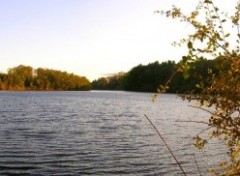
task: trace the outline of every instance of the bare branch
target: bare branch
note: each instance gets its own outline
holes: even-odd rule
[[[190,105],[189,105],[187,106],[195,108],[200,109],[211,114],[211,115],[215,115],[216,114],[212,114],[214,113],[204,108],[198,106]]]
[[[199,123],[209,125],[209,123],[202,121],[189,121],[185,120],[187,121],[178,120],[174,122],[185,122],[190,123],[188,122],[193,123]]]
[[[213,128],[214,127],[209,127],[207,128],[206,128],[199,132],[197,135],[199,135]]]

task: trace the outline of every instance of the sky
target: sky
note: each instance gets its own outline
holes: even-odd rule
[[[132,67],[142,64],[146,64],[157,61],[162,62],[162,61],[171,60],[179,61],[186,51],[186,48],[177,48],[170,45],[175,41],[177,41],[187,34],[186,31],[190,30],[189,26],[166,18],[154,13],[155,10],[166,10],[171,8],[173,3],[187,12],[192,9],[198,2],[198,0],[0,0],[0,72],[7,72],[7,69],[20,65],[32,66],[34,68],[42,67],[64,71],[82,76],[86,76],[89,80],[93,80],[103,76],[123,71],[127,73]],[[234,6],[234,0],[225,1],[219,0],[215,0],[223,7],[231,11]]]

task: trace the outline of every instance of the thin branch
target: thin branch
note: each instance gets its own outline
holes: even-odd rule
[[[214,41],[216,45],[224,50],[227,54],[231,55],[231,53],[223,46],[215,40],[208,34],[206,32],[206,36],[211,40]],[[201,32],[205,32],[203,31],[200,29]]]
[[[214,115],[220,118],[223,118],[217,114],[215,114],[212,112],[208,110],[201,107],[190,105],[187,106],[195,108],[202,110],[211,114],[212,115]],[[230,117],[230,116],[229,115],[229,117]]]
[[[202,176],[198,163],[196,159],[196,157],[194,153],[193,155],[195,164],[197,168],[197,170],[199,174],[199,176]]]
[[[177,73],[178,71],[179,73],[179,69],[177,69],[171,76],[165,84],[165,86],[169,86],[168,85]]]
[[[190,107],[191,107],[195,108],[200,109],[211,114],[212,115],[214,115],[213,112],[210,111],[201,107],[192,105],[187,105]]]
[[[223,22],[222,22],[218,13],[214,4],[212,3],[214,9],[219,21],[221,27],[221,31],[223,36],[224,43],[226,43],[226,39],[224,30],[223,26]]]
[[[226,43],[226,39],[224,30],[223,25],[223,24],[220,17],[216,7],[212,1],[211,4],[212,5],[217,17],[219,21],[220,27],[221,25],[221,30],[223,37],[224,43]]]
[[[237,26],[237,35],[240,40],[240,32],[239,25],[235,25]]]
[[[151,125],[155,130],[162,141],[170,153],[173,158],[176,162],[179,167],[184,175],[186,176],[186,173],[179,162],[176,157],[173,153],[169,146],[168,145],[159,131],[153,123],[148,117],[148,116],[144,114],[145,118],[148,120]]]
[[[186,122],[199,123],[209,125],[209,123],[202,121],[189,121],[185,120],[187,121],[178,120],[174,122]]]
[[[240,31],[238,23],[236,26],[237,26],[237,31],[238,41],[239,41],[240,37]],[[237,48],[238,53],[240,49],[239,50],[239,46]],[[240,46],[239,42],[238,43],[238,46],[239,44]]]
[[[205,33],[206,36],[211,40],[215,42],[215,43],[218,47],[223,49],[227,54],[231,55],[231,53],[225,48],[227,47],[225,47],[212,38],[211,36],[198,27],[190,20],[184,15],[182,13],[182,18],[187,22],[191,24],[193,27],[197,29],[203,33]]]
[[[204,129],[197,134],[198,135],[200,135],[206,131],[207,131],[213,128],[212,126],[210,127],[209,127],[205,129]]]

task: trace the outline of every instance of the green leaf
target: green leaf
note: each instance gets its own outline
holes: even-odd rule
[[[230,33],[229,33],[225,35],[225,37],[229,37],[230,35]]]
[[[204,3],[208,3],[209,4],[213,2],[210,0],[205,0]]]
[[[187,45],[189,49],[192,49],[193,47],[193,45],[191,41],[189,41]]]

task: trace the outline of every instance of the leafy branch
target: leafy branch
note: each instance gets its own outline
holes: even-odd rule
[[[220,10],[213,2],[213,0],[200,0],[197,7],[189,16],[182,13],[181,9],[175,6],[170,10],[157,12],[173,19],[178,19],[182,22],[189,24],[194,28],[194,32],[190,34],[186,38],[181,40],[178,44],[180,46],[187,45],[188,51],[188,55],[181,57],[183,58],[180,64],[180,71],[186,74],[186,78],[190,74],[194,74],[199,78],[199,82],[196,85],[200,91],[187,94],[181,96],[183,100],[196,101],[201,105],[192,107],[200,109],[210,114],[209,120],[208,122],[198,121],[183,121],[188,122],[201,123],[210,126],[205,130],[213,129],[210,136],[221,139],[224,141],[229,150],[231,160],[229,161],[220,163],[220,169],[211,170],[214,175],[224,175],[229,176],[239,174],[240,166],[240,25],[240,1],[236,4],[234,15],[229,18],[222,18],[220,15]],[[213,73],[212,70],[209,70],[208,78],[204,79],[200,73],[190,73],[191,63],[192,63],[210,56],[215,58],[218,62],[217,66],[218,72]],[[236,27],[237,31],[236,37],[233,31],[226,33],[223,23],[226,24],[231,24]],[[196,141],[196,147],[203,147],[206,141],[198,135],[195,137]],[[235,44],[229,38],[231,33],[231,36],[236,38],[236,47],[229,46]],[[163,91],[168,87],[169,81],[166,85],[161,87]],[[211,111],[203,107],[211,108]]]

